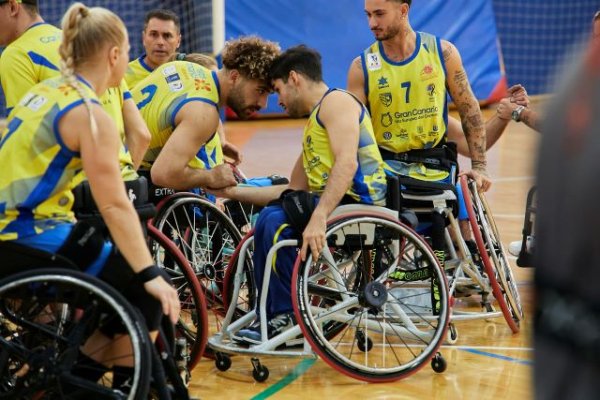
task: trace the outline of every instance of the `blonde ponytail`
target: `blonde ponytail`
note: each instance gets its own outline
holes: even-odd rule
[[[74,45],[75,39],[79,33],[79,27],[81,20],[89,16],[89,9],[81,3],[74,3],[66,12],[62,22],[62,26],[63,36],[59,51],[61,58],[60,71],[67,84],[74,88],[82,98],[90,116],[90,127],[93,138],[97,135],[98,129],[97,123],[93,114],[92,104],[91,100],[87,96],[80,83],[76,78],[75,73],[75,62]]]

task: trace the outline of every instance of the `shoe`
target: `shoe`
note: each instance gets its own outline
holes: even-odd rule
[[[522,245],[522,240],[518,240],[520,241],[514,241],[509,244],[509,246],[508,250],[510,254],[516,257],[519,257],[521,251]],[[527,236],[526,243],[526,249],[527,253],[532,254],[533,252],[534,245],[535,241],[533,236]]]
[[[267,322],[267,331],[268,339],[270,339],[293,327],[296,323],[294,315],[292,312],[288,313],[279,314],[275,316]],[[251,344],[259,344],[262,342],[261,337],[261,328],[259,319],[247,328],[240,330],[235,338],[236,340]],[[289,345],[293,345],[291,342]]]

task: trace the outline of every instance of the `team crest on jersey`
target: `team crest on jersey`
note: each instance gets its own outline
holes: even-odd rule
[[[169,88],[172,92],[181,91],[183,88],[183,83],[180,81],[173,81],[175,82],[171,82],[168,84]]]
[[[392,116],[390,112],[382,114],[381,118],[381,122],[382,126],[387,127],[391,126],[393,119],[392,121]]]
[[[195,89],[198,90],[202,89],[203,90],[209,92],[211,91],[211,87],[209,82],[204,79],[196,79],[194,80],[195,84]]]
[[[427,86],[427,92],[430,97],[433,97],[436,93],[436,89],[435,84],[431,83]]]
[[[437,77],[437,73],[436,71],[431,64],[427,64],[422,70],[420,74],[421,80],[427,80],[432,79]]]
[[[177,73],[176,66],[174,65],[169,65],[164,68],[162,72],[164,76],[168,76],[173,75]]]
[[[401,128],[399,134],[395,135],[398,137],[403,140],[408,140],[409,137],[407,129]]]
[[[378,79],[378,89],[384,89],[389,87],[389,84],[387,78],[382,76],[382,77]]]
[[[385,107],[389,107],[392,103],[392,93],[388,92],[378,95],[381,102]]]
[[[379,55],[376,53],[368,53],[367,56],[367,69],[371,71],[378,70],[382,68],[381,63]]]

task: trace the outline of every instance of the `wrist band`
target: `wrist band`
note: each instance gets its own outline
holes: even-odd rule
[[[136,274],[136,278],[142,283],[145,283],[158,277],[161,276],[160,269],[158,266],[154,265],[150,265],[141,271]]]

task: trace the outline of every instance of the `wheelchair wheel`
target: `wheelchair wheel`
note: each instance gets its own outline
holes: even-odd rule
[[[113,288],[100,280],[76,271],[52,268],[32,270],[9,277],[0,281],[0,319],[2,334],[0,338],[0,398],[9,399],[64,398],[85,399],[90,398],[143,399],[147,398],[151,368],[151,344],[147,330],[140,321],[139,313]],[[116,372],[98,368],[86,363],[80,355],[80,350],[109,368],[118,360],[133,362],[133,373],[130,394],[125,394],[112,388],[113,379],[117,380]],[[107,337],[112,337],[110,349],[106,342]]]
[[[315,264],[310,255],[305,262],[296,261],[292,289],[296,318],[305,336],[316,353],[333,368],[351,377],[368,382],[383,382],[396,380],[411,374],[429,363],[445,337],[450,315],[448,286],[445,274],[432,251],[421,237],[404,225],[383,215],[360,213],[341,216],[329,222],[327,232],[328,249],[333,258],[322,255]]]
[[[524,317],[520,297],[514,276],[504,249],[501,243],[496,225],[489,207],[483,195],[478,192],[474,181],[468,182],[464,175],[461,179],[461,184],[470,223],[482,262],[489,278],[493,293],[502,311],[506,321],[513,333],[518,333],[520,329],[520,323]]]
[[[253,227],[255,222],[254,219],[264,207],[254,205],[249,203],[244,203],[234,200],[226,199],[223,204],[225,208],[224,211],[228,217],[235,225],[240,232],[244,234],[250,231]]]
[[[230,219],[212,203],[201,197],[187,193],[181,193],[174,196],[162,205],[153,223],[156,228],[172,240],[182,252],[190,264],[204,292],[209,312],[209,331],[214,333],[218,330],[220,318],[225,314],[226,310],[224,306],[222,293],[227,266],[235,250],[241,239],[241,235]]]
[[[164,269],[168,274],[179,295],[181,309],[179,319],[176,326],[178,337],[183,337],[189,346],[189,359],[186,367],[191,371],[198,363],[206,347],[208,335],[208,321],[206,300],[197,278],[189,263],[177,247],[154,226],[148,225],[149,246],[155,262],[159,267]]]

